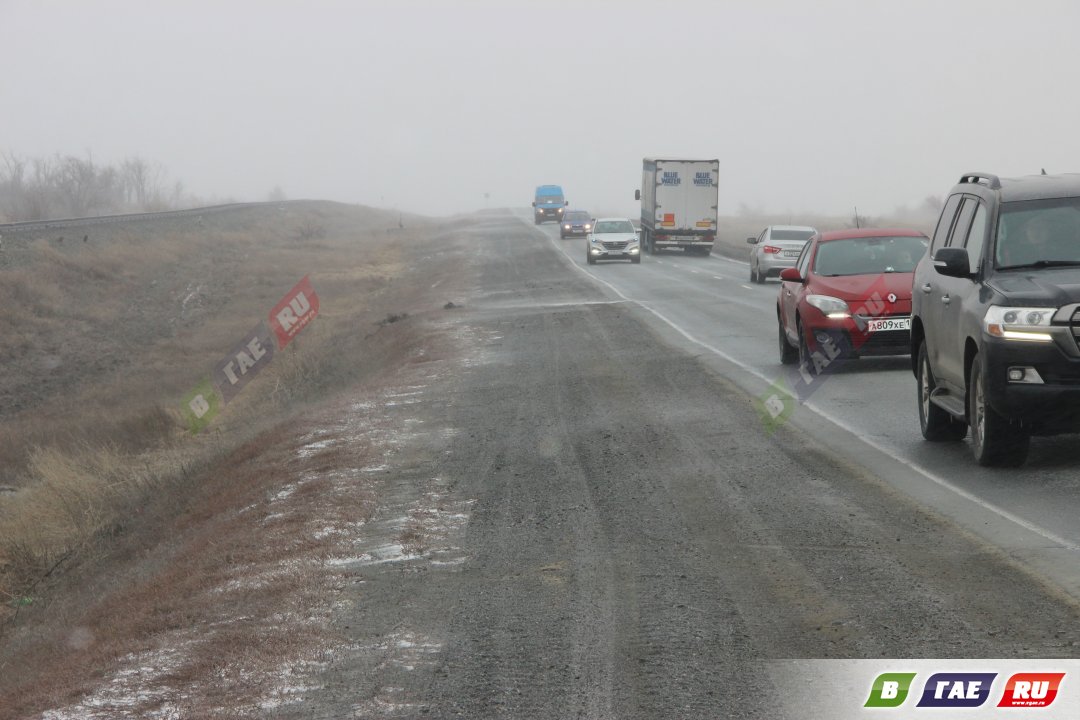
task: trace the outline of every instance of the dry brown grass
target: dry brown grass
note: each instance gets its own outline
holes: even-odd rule
[[[96,581],[109,589],[101,595],[82,598],[86,606],[61,611],[63,630],[23,639],[24,663],[5,667],[0,684],[0,706],[19,716],[40,712],[45,707],[68,707],[101,687],[102,674],[126,661],[156,668],[153,674],[105,683],[120,692],[145,693],[125,710],[138,713],[155,709],[165,695],[185,717],[245,716],[258,710],[257,701],[272,694],[284,667],[322,660],[337,641],[324,626],[309,619],[328,611],[327,586],[341,581],[323,561],[335,542],[334,536],[316,537],[311,528],[367,520],[376,507],[372,489],[358,483],[335,485],[323,476],[302,484],[282,502],[274,494],[301,472],[317,472],[320,466],[338,467],[365,463],[370,449],[362,444],[343,444],[323,456],[297,460],[295,428],[282,426],[231,452],[203,482],[189,486],[189,506],[178,515],[165,498],[145,507],[146,515],[122,542],[143,567],[120,584],[111,576]],[[158,544],[141,552],[137,547],[151,539]],[[319,427],[319,418],[306,418],[302,424]],[[116,576],[115,562],[103,572]],[[61,460],[63,474],[70,471]]]
[[[306,429],[325,427],[319,419],[297,417],[356,382],[373,383],[407,365],[426,341],[419,325],[426,307],[441,313],[442,300],[418,299],[413,285],[393,282],[410,260],[397,246],[352,247],[353,235],[334,236],[334,223],[323,217],[330,230],[322,257],[306,267],[321,298],[320,317],[229,405],[208,431],[194,437],[183,432],[163,397],[197,379],[233,341],[230,331],[246,332],[253,319],[214,321],[210,312],[195,327],[221,342],[192,338],[189,356],[172,353],[179,341],[175,336],[150,344],[138,359],[154,371],[140,369],[111,376],[107,385],[82,383],[76,395],[106,405],[122,387],[128,397],[109,406],[120,416],[97,435],[94,413],[52,398],[0,426],[0,440],[13,450],[21,438],[40,438],[21,465],[17,497],[0,501],[0,585],[7,594],[9,617],[18,607],[17,621],[0,624],[0,705],[20,717],[71,704],[96,689],[123,658],[141,657],[168,670],[144,686],[198,687],[197,697],[176,707],[182,716],[250,715],[281,673],[281,662],[310,662],[322,658],[332,641],[320,626],[302,621],[320,610],[327,586],[341,580],[323,562],[335,541],[333,535],[321,537],[312,529],[369,518],[377,502],[373,490],[361,483],[335,484],[333,471],[367,464],[364,443],[342,442],[312,457],[297,458],[295,440]],[[298,279],[295,265],[270,284],[264,277],[234,290],[261,313]],[[48,442],[59,408],[73,409],[68,439]],[[392,313],[408,314],[411,320],[382,328],[376,321]],[[123,443],[108,443],[108,435],[130,425],[134,436]],[[273,499],[284,483],[304,477],[284,502]],[[58,572],[49,574],[60,558],[66,559]],[[138,712],[154,709],[152,697]]]
[[[402,548],[404,553],[412,555],[419,555],[424,553],[429,547],[429,539],[422,523],[414,520],[406,524],[399,535],[398,541]]]
[[[314,203],[283,221],[274,207],[241,219],[219,218],[225,227],[170,228],[154,235],[117,225],[112,236],[62,246],[44,237],[5,252],[8,266],[0,272],[0,302],[14,302],[24,312],[0,315],[0,335],[15,340],[2,348],[5,371],[0,377],[0,484],[20,488],[0,498],[0,597],[22,598],[60,558],[83,555],[88,548],[124,530],[126,515],[155,493],[175,494],[209,462],[311,403],[375,370],[379,361],[365,342],[375,319],[386,314],[379,303],[407,260],[399,243],[373,245],[363,238],[372,229],[397,225],[396,215]],[[186,434],[177,411],[179,399],[303,274],[309,274],[321,299],[321,315],[254,380],[199,437]],[[292,231],[297,224],[322,228],[318,245],[295,242]]]

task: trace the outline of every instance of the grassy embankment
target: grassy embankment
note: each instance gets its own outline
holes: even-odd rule
[[[398,215],[331,203],[291,203],[161,225],[128,224],[90,228],[67,237],[6,238],[0,265],[0,337],[0,487],[0,635],[16,613],[32,611],[56,577],[74,564],[95,556],[151,505],[163,515],[182,513],[198,478],[214,461],[318,399],[379,369],[378,344],[365,339],[376,328],[370,320],[409,258],[405,249],[419,230],[398,228]],[[207,429],[195,437],[186,430],[179,412],[179,402],[305,273],[322,299],[321,316],[249,384]]]

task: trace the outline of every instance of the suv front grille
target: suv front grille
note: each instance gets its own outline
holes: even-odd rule
[[[603,244],[606,249],[611,250],[621,250],[626,248],[628,243],[625,241],[604,241]]]
[[[1077,305],[1069,319],[1070,330],[1079,350],[1080,350],[1080,305]]]

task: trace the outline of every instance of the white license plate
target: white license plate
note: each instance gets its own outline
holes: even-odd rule
[[[797,257],[800,255],[800,251],[792,250],[787,250],[783,252],[783,257]]]
[[[889,318],[871,319],[867,321],[867,332],[887,331],[896,330],[910,330],[910,317],[904,317],[902,318]]]

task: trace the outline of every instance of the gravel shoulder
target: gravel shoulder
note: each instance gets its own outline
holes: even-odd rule
[[[442,566],[420,556],[394,565],[359,566],[355,603],[336,620],[348,626],[356,653],[326,670],[324,689],[308,698],[330,718],[347,706],[362,716],[507,717],[778,717],[761,685],[763,661],[781,658],[920,657],[1068,657],[1080,639],[1076,607],[999,553],[910,502],[790,428],[767,436],[748,397],[693,357],[665,346],[628,305],[613,301],[568,266],[541,236],[512,218],[490,218],[474,231],[476,282],[454,322],[469,338],[467,360],[410,407],[408,417],[452,440],[414,448],[401,456],[402,486],[437,476],[447,500],[468,508],[468,521],[451,534],[459,562]]]

